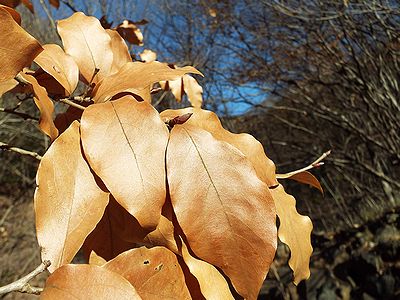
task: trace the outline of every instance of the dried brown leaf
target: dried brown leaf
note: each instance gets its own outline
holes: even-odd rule
[[[122,37],[121,37],[117,31],[109,29],[105,30],[110,37],[111,39],[111,46],[113,54],[113,61],[111,69],[110,75],[117,73],[121,68],[124,65],[128,62],[131,62],[132,60],[131,56],[130,56],[128,48],[125,42]]]
[[[168,139],[168,130],[155,109],[148,102],[138,102],[130,95],[114,101],[92,105],[85,109],[81,120],[82,124],[82,142],[84,151],[90,165],[94,171],[103,181],[118,202],[135,217],[143,228],[153,230],[158,224],[166,195],[165,174],[165,151]]]
[[[202,97],[203,89],[198,83],[192,76],[186,74],[186,75],[183,76],[183,84],[184,90],[187,95],[189,101],[192,105],[192,106],[197,108],[201,108],[202,104]]]
[[[143,240],[143,242],[149,245],[156,246],[163,246],[167,248],[177,254],[180,254],[177,244],[175,240],[175,230],[173,222],[173,211],[172,206],[168,198],[163,207],[161,217],[159,223],[154,231],[150,232]]]
[[[247,299],[256,299],[274,256],[276,248],[276,239],[275,208],[267,185],[259,179],[250,162],[239,150],[227,143],[216,139],[209,133],[201,128],[189,125],[191,118],[184,125],[176,125],[171,131],[170,139],[167,150],[167,176],[169,185],[171,200],[177,220],[187,239],[189,246],[197,257],[221,269],[231,280],[233,285],[239,294]]]
[[[91,251],[89,259],[89,263],[90,265],[103,266],[107,261],[96,253],[95,251]]]
[[[263,147],[260,142],[256,140],[253,136],[244,133],[238,134],[231,133],[223,128],[220,121],[215,113],[209,111],[196,108],[187,108],[183,109],[162,111],[161,115],[162,119],[166,122],[174,118],[188,113],[192,113],[192,115],[186,124],[197,126],[209,132],[217,139],[229,143],[238,149],[249,159],[257,173],[258,177],[270,187],[278,184],[275,174],[276,169],[274,163],[266,155]]]
[[[120,232],[118,232],[118,225],[116,225],[116,213],[123,213],[123,207],[117,208],[118,204],[111,198],[102,218],[95,228],[86,239],[82,247],[86,259],[90,260],[90,254],[94,251],[101,257],[108,261],[114,258],[125,251],[136,247],[136,243],[126,241],[120,237]]]
[[[154,247],[149,249],[145,247],[142,247],[124,252],[112,260],[106,263],[103,268],[119,274],[128,280],[136,289],[139,295],[144,299],[191,299],[190,294],[185,284],[184,276],[181,268],[174,253],[163,247]]]
[[[18,85],[18,81],[15,80],[15,79],[11,79],[3,82],[0,82],[0,97],[7,92],[11,90]]]
[[[291,179],[297,181],[301,183],[310,185],[317,189],[323,194],[324,194],[323,188],[322,187],[318,179],[311,173],[307,171],[305,171],[298,173],[294,174],[286,178]]]
[[[3,9],[7,11],[20,26],[21,24],[21,17],[19,13],[11,7],[0,4],[0,9]],[[0,1],[1,4],[4,1]]]
[[[141,53],[139,55],[142,61],[147,62],[151,62],[156,61],[157,56],[156,52],[153,51],[148,49],[146,49]]]
[[[64,50],[59,46],[55,44],[48,44],[43,46],[44,50],[36,57],[34,61],[46,72],[52,76],[64,87],[67,92],[67,95],[71,95],[74,91],[78,83],[79,79],[79,70],[77,65],[72,57],[64,52]]]
[[[57,9],[58,9],[60,5],[60,1],[58,0],[49,0],[50,5],[51,5]]]
[[[310,275],[309,264],[310,259],[313,249],[311,243],[311,233],[313,226],[310,218],[299,214],[296,209],[296,201],[294,197],[286,193],[282,185],[270,190],[276,206],[276,211],[280,221],[280,225],[278,231],[278,238],[289,247],[291,251],[291,256],[289,262],[289,266],[294,272],[294,283],[297,284],[302,280],[308,279]]]
[[[199,283],[200,287],[202,293],[206,299],[234,299],[230,291],[229,286],[227,282],[221,273],[212,265],[204,261],[197,259],[190,254],[188,249],[186,245],[181,238],[182,244],[182,256],[191,273],[195,276]]]
[[[136,45],[142,46],[143,44],[143,35],[140,30],[136,25],[135,22],[129,21],[131,20],[125,20],[115,28],[121,36],[122,37],[130,43]]]
[[[141,299],[133,286],[124,278],[118,274],[101,267],[93,265],[65,265],[57,270],[47,279],[45,287],[40,298],[45,300],[47,299],[51,300],[56,299],[73,300],[80,299],[84,300],[91,299],[101,300],[112,299],[126,300]]]
[[[21,77],[32,85],[33,90],[34,94],[34,100],[37,107],[39,108],[40,114],[39,126],[42,131],[46,134],[53,140],[58,136],[58,131],[54,124],[53,119],[54,105],[48,96],[46,89],[39,85],[39,84],[34,76],[23,73],[20,73]]]
[[[104,79],[98,87],[94,91],[94,102],[99,103],[106,102],[116,95],[123,92],[129,92],[137,95],[149,103],[151,99],[150,92],[151,86],[155,83],[164,80],[169,80],[178,78],[187,73],[202,74],[193,67],[187,66],[182,68],[172,69],[165,64],[156,61],[151,63],[133,62],[126,63],[119,72]]]
[[[21,0],[21,2],[27,9],[28,7],[28,11],[29,9],[31,13],[34,13],[34,8],[32,3],[30,2],[32,1],[26,0]]]
[[[0,83],[12,79],[25,67],[30,65],[34,59],[43,49],[35,38],[28,34],[25,30],[21,28],[10,13],[4,8],[0,7],[0,27],[2,31],[0,38]]]
[[[103,192],[98,186],[87,164],[82,155],[80,141],[79,124],[76,120],[50,147],[41,160],[37,175],[37,186],[34,199],[37,235],[43,260],[50,260],[52,264],[49,268],[51,272],[63,265],[69,263],[78,251],[86,238],[100,220],[108,203],[108,193]]]
[[[77,12],[70,17],[66,19],[59,21],[57,27],[58,32],[62,40],[65,52],[73,57],[78,66],[81,73],[86,82],[90,82],[97,68],[99,71],[94,78],[92,82],[96,83],[109,74],[113,63],[113,54],[111,46],[111,38],[102,27],[98,19],[87,16],[81,12]]]

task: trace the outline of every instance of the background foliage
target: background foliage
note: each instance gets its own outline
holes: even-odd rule
[[[305,188],[289,185],[296,193],[301,212],[309,214],[315,223],[314,244],[317,248],[313,263],[315,270],[310,282],[296,290],[289,285],[290,277],[288,272],[270,272],[271,282],[263,293],[284,298],[300,296],[321,297],[396,297],[399,287],[399,267],[395,262],[400,238],[398,230],[399,192],[399,120],[400,115],[399,94],[399,5],[393,1],[256,1],[197,1],[193,3],[182,3],[178,1],[133,2],[129,1],[65,1],[57,11],[47,5],[47,10],[57,19],[68,16],[72,13],[71,7],[99,17],[103,15],[117,24],[126,18],[133,20],[147,19],[149,23],[140,27],[145,37],[145,46],[158,52],[160,59],[179,65],[194,65],[206,75],[200,83],[203,87],[206,107],[216,110],[224,119],[225,126],[235,131],[248,131],[261,140],[281,173],[301,166],[328,149],[334,150],[324,168],[317,171],[325,190],[325,198]],[[17,200],[2,202],[1,209],[5,217],[0,226],[5,227],[23,195],[33,187],[36,162],[11,153],[1,152],[1,193]],[[26,121],[12,114],[3,113],[0,122],[0,141],[42,153],[49,145],[30,120]],[[22,14],[25,28],[43,43],[59,39],[40,2],[33,1],[37,13],[33,15],[23,6],[18,7]],[[172,95],[165,95],[158,108],[176,105]],[[1,107],[12,108],[19,104],[15,99],[4,96]],[[23,101],[19,110],[36,117]],[[137,55],[144,47],[131,46],[131,52]],[[287,254],[282,247],[279,255],[284,260]],[[8,243],[6,248],[11,254],[13,248]]]

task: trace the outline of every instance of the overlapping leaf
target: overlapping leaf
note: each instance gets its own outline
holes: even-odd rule
[[[257,176],[249,161],[239,150],[227,143],[216,139],[209,132],[186,123],[182,125],[177,125],[172,129],[167,151],[167,175],[170,191],[171,200],[177,220],[183,231],[192,250],[197,257],[220,268],[231,280],[233,285],[239,294],[247,299],[256,299],[260,288],[275,254],[276,242],[275,208],[267,186]]]
[[[48,44],[43,46],[44,50],[36,57],[34,61],[46,72],[55,78],[65,89],[67,91],[67,95],[71,95],[74,91],[78,83],[79,79],[79,70],[77,65],[72,57],[65,53],[61,47],[55,44]]]
[[[0,1],[0,9],[3,9],[7,11],[20,26],[21,24],[21,17],[19,13],[15,10],[9,6],[2,5],[1,3],[5,2],[4,1]]]
[[[298,213],[295,206],[296,202],[294,197],[286,193],[282,185],[270,190],[274,200],[277,214],[280,220],[280,224],[278,232],[278,236],[281,241],[289,246],[291,253],[289,264],[290,268],[294,271],[294,283],[298,284],[301,280],[308,279],[310,275],[309,264],[310,259],[313,249],[311,245],[311,233],[313,226],[309,217],[301,215]]]
[[[193,67],[187,66],[182,68],[172,69],[168,67],[168,65],[155,61],[150,63],[132,62],[127,63],[121,68],[119,72],[104,79],[98,87],[94,91],[94,103],[101,103],[109,100],[114,96],[120,93],[127,92],[135,94],[139,96],[146,101],[150,103],[150,89],[152,84],[164,80],[170,80],[178,78],[186,73],[202,74]]]
[[[275,175],[275,165],[265,154],[263,147],[260,142],[256,140],[253,136],[244,133],[238,134],[231,133],[223,128],[220,121],[215,113],[205,110],[194,108],[186,108],[184,109],[162,111],[161,116],[164,121],[172,119],[176,117],[190,113],[192,113],[192,115],[186,124],[197,126],[209,132],[217,139],[229,143],[238,149],[249,159],[257,173],[258,177],[270,187],[278,184]]]
[[[202,104],[202,97],[203,89],[194,78],[187,74],[185,74],[180,78],[174,79],[176,80],[162,81],[160,82],[161,88],[165,90],[170,90],[173,95],[178,102],[181,102],[184,94],[186,94],[190,103],[191,103],[193,107],[201,108]],[[144,54],[145,58],[150,55]],[[176,68],[176,66],[171,66],[172,69]]]
[[[107,206],[103,216],[95,228],[86,239],[82,247],[84,253],[86,258],[89,259],[92,252],[94,252],[99,256],[107,261],[112,259],[125,251],[134,248],[136,245],[136,243],[127,241],[121,238],[119,233],[116,231],[117,227],[115,224],[115,218],[114,212],[110,212],[110,210],[115,209],[115,205],[112,209],[109,204],[109,206]],[[112,203],[113,199],[110,199],[110,203]]]
[[[21,77],[32,86],[34,94],[34,100],[37,107],[39,108],[40,114],[39,126],[42,131],[46,134],[53,140],[58,136],[58,131],[54,124],[53,119],[54,105],[48,96],[46,89],[40,86],[36,78],[31,75],[23,73],[20,73]]]
[[[128,62],[131,62],[132,60],[131,56],[130,56],[128,48],[125,42],[122,38],[117,31],[109,29],[105,30],[110,37],[111,39],[111,46],[113,54],[113,60],[110,75],[117,73],[121,68],[124,65]]]
[[[99,266],[91,265],[65,265],[57,270],[47,279],[45,288],[41,294],[41,299],[47,299],[51,300],[56,299],[73,300],[80,299],[85,300],[90,299],[107,300],[111,299],[132,300],[137,300],[142,299],[138,294],[133,286],[124,278],[118,274]]]
[[[37,185],[34,200],[36,219],[36,227],[38,240],[41,247],[43,260],[50,260],[52,264],[49,269],[53,271],[60,266],[70,262],[82,245],[85,239],[94,228],[101,218],[108,202],[108,193],[103,192],[98,186],[81,152],[79,126],[76,120],[50,147],[43,157],[39,166],[37,176]]]
[[[15,79],[11,79],[3,82],[0,82],[0,97],[5,93],[11,90],[18,85],[18,83]]]
[[[31,2],[32,1],[26,0],[1,0],[0,3],[1,4],[10,7],[14,8],[21,4],[21,3],[31,11],[31,13],[34,13],[34,8]]]
[[[128,280],[136,289],[139,295],[144,299],[191,299],[190,294],[185,284],[184,276],[176,257],[171,251],[163,247],[154,247],[149,249],[145,247],[141,247],[124,252],[102,267],[119,274]]]
[[[89,106],[84,112],[82,118],[82,142],[85,154],[92,168],[101,179],[118,202],[135,217],[143,228],[153,230],[158,224],[166,195],[165,174],[165,151],[168,140],[168,130],[155,109],[148,102],[137,102],[132,96],[126,96],[118,100]]]
[[[200,289],[202,293],[206,299],[234,299],[230,291],[228,283],[219,271],[215,267],[208,263],[204,261],[197,259],[190,254],[188,249],[186,245],[182,239],[182,256],[191,273],[195,276],[199,283]]]
[[[59,21],[57,27],[58,32],[62,40],[65,52],[73,57],[78,66],[81,73],[86,82],[90,82],[97,68],[99,70],[93,79],[93,82],[96,83],[106,76],[108,76],[111,70],[113,61],[113,54],[111,44],[111,38],[102,27],[98,19],[87,16],[81,12],[77,12],[70,17],[66,19]]]
[[[143,242],[149,245],[154,246],[163,246],[167,248],[177,254],[180,254],[175,238],[175,230],[173,222],[173,209],[169,199],[167,199],[162,209],[162,212],[159,223],[154,231],[150,232],[143,240]]]
[[[4,8],[0,7],[0,26],[1,30],[0,41],[0,83],[12,79],[25,67],[30,65],[34,59],[43,49],[36,39],[34,38],[18,25],[11,14]]]

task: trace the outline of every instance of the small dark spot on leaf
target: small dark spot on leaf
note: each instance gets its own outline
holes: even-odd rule
[[[154,268],[154,270],[158,271],[162,271],[161,270],[163,266],[162,262],[161,264],[160,264]]]
[[[150,263],[149,260],[145,260],[143,263],[146,265]]]

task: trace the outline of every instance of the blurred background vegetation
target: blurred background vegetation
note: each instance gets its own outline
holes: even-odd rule
[[[48,1],[33,1],[35,14],[22,5],[16,8],[22,15],[23,27],[42,43],[60,43],[53,21],[67,17],[75,11],[82,11],[117,25],[126,19],[136,21],[144,19],[149,23],[138,26],[144,35],[144,46],[130,46],[131,54],[139,60],[139,53],[148,48],[158,53],[158,60],[179,65],[193,65],[204,74],[205,78],[197,78],[204,90],[204,108],[217,112],[223,120],[224,126],[233,132],[249,132],[262,142],[269,157],[276,163],[278,172],[283,173],[305,166],[326,151],[333,149],[322,168],[312,171],[320,180],[325,191],[324,196],[306,186],[290,182],[283,183],[296,198],[299,211],[310,216],[314,223],[312,269],[311,279],[295,287],[291,282],[291,272],[286,266],[289,253],[281,244],[277,256],[259,299],[398,299],[400,295],[399,227],[400,189],[400,5],[397,1],[381,0],[308,0],[275,0],[253,1],[249,0],[139,1],[117,0],[61,1],[58,9],[50,6]],[[0,212],[0,262],[4,266],[0,271],[0,285],[38,263],[37,250],[32,250],[30,263],[23,249],[36,247],[33,226],[32,199],[37,160],[10,152],[0,151]],[[0,142],[30,150],[43,154],[50,144],[37,128],[38,113],[30,100],[5,94],[0,99]],[[172,94],[155,95],[158,109],[187,106],[189,102],[176,103]],[[15,259],[20,260],[25,270],[15,267]],[[9,111],[27,113],[24,118]],[[66,110],[65,106],[57,106],[57,111]]]

